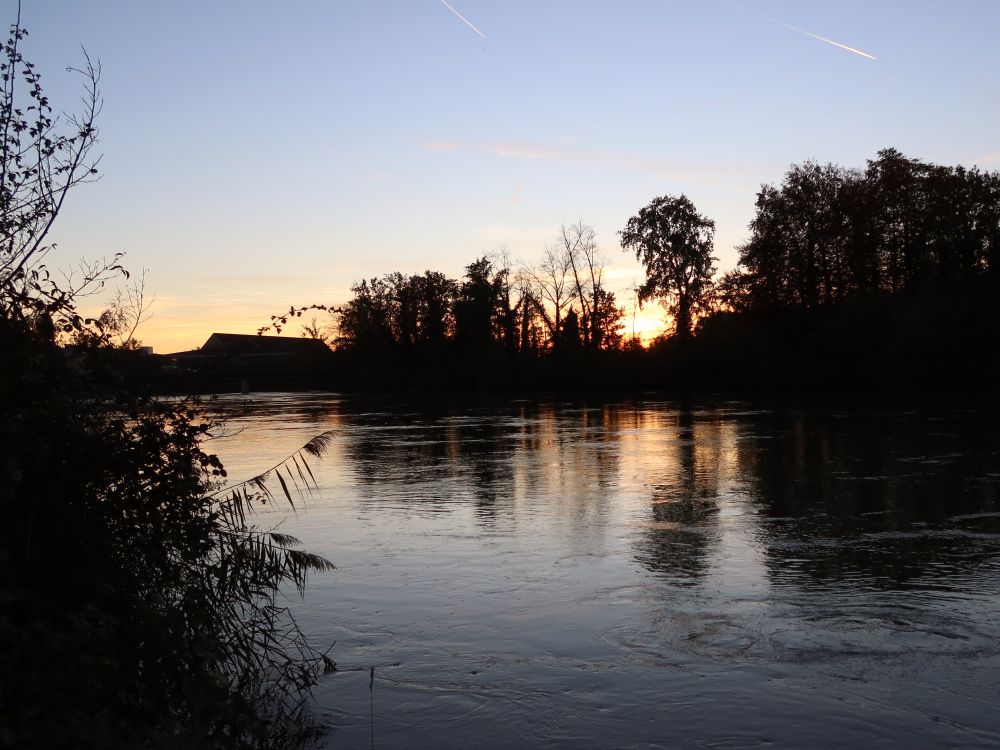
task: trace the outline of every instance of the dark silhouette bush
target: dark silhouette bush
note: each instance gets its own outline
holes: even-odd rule
[[[68,192],[95,172],[88,153],[96,138],[99,66],[86,62],[84,114],[58,122],[43,94],[38,74],[19,52],[26,33],[16,21],[0,56],[5,85],[0,93],[0,641],[0,748],[275,747],[291,745],[310,731],[305,709],[309,688],[332,661],[309,648],[279,597],[283,586],[304,586],[307,571],[332,567],[324,560],[295,549],[294,538],[258,530],[247,519],[255,504],[276,499],[268,480],[276,478],[289,502],[288,462],[242,484],[222,488],[226,470],[202,444],[211,427],[192,402],[150,400],[133,387],[134,346],[112,347],[110,332],[76,313],[75,297],[123,272],[116,259],[87,267],[77,284],[56,284],[41,260],[51,248],[45,240]],[[303,450],[318,456],[326,444],[321,436]],[[75,349],[58,345],[60,336],[77,340]],[[305,454],[287,460],[300,468]]]

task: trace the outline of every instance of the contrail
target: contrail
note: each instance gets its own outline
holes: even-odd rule
[[[871,60],[878,60],[875,56],[863,51],[838,42],[799,28],[762,14],[758,14],[764,18],[797,32],[826,43],[861,56]]]
[[[471,29],[483,38],[486,39],[486,35],[482,32],[445,0],[441,0],[442,4],[447,8]]]
[[[866,52],[810,32],[759,12],[750,9],[736,3],[732,3],[744,10],[779,25],[815,39],[874,61],[876,57]]]

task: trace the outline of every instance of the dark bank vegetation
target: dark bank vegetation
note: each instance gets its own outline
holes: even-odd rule
[[[713,254],[715,225],[683,195],[657,197],[631,218],[619,236],[622,247],[643,263],[647,278],[634,290],[637,303],[662,302],[674,329],[646,346],[627,332],[628,317],[604,279],[607,262],[598,251],[593,229],[581,222],[563,229],[538,263],[513,266],[504,254],[483,257],[468,265],[461,280],[431,270],[421,275],[387,274],[352,286],[352,299],[340,306],[313,306],[272,318],[276,330],[311,309],[330,312],[330,325],[312,322],[302,334],[325,338],[337,351],[333,383],[348,389],[433,388],[446,391],[603,388],[714,389],[859,388],[873,390],[996,385],[1000,363],[1000,285],[1000,173],[925,163],[888,148],[860,170],[808,162],[792,166],[781,184],[761,186],[748,241],[740,247],[738,267],[718,277]]]
[[[482,256],[468,265],[462,279],[453,279],[436,270],[410,276],[398,272],[359,281],[351,289],[353,297],[340,307],[317,305],[276,317],[261,333],[273,328],[280,332],[289,320],[310,311],[328,311],[333,318],[325,326],[313,319],[302,335],[321,337],[333,346],[337,355],[333,368],[336,386],[359,390],[420,387],[446,391],[546,386],[560,388],[566,363],[599,362],[606,368],[618,354],[636,346],[623,340],[624,311],[605,281],[606,259],[600,254],[592,228],[582,222],[562,227],[557,240],[535,265],[515,265],[503,252]]]
[[[302,453],[250,482],[226,487],[221,461],[203,448],[210,429],[193,403],[153,401],[132,387],[122,368],[134,346],[132,319],[120,310],[94,321],[77,313],[78,300],[125,274],[118,257],[84,265],[66,278],[51,272],[49,232],[69,192],[96,174],[96,118],[100,110],[99,66],[88,59],[79,72],[85,87],[83,111],[76,117],[57,116],[43,92],[39,74],[21,53],[27,34],[17,20],[0,54],[0,445],[0,748],[291,747],[310,731],[306,705],[309,688],[332,661],[308,647],[282,600],[282,588],[303,587],[308,571],[330,568],[329,562],[298,550],[294,538],[254,528],[249,516],[258,503],[293,499],[288,487],[302,486],[306,455],[322,453],[324,438],[311,442]],[[73,350],[59,346],[70,338],[77,343]]]
[[[717,311],[701,321],[696,345],[686,365],[722,384],[858,386],[890,389],[908,386],[988,386],[997,384],[1000,361],[1000,318],[997,314],[1000,268],[1000,173],[925,163],[888,148],[860,170],[809,162],[791,167],[780,186],[764,186],[758,194],[750,239],[741,247],[738,268],[722,277],[716,288]]]

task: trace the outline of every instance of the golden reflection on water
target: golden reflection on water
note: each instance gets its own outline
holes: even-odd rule
[[[991,421],[948,416],[940,432],[929,433],[925,417],[797,411],[748,411],[741,403],[696,407],[667,402],[522,402],[446,404],[354,400],[322,395],[273,394],[243,408],[237,398],[215,402],[234,433],[213,443],[233,477],[248,477],[284,459],[321,431],[334,431],[328,455],[311,464],[321,488],[284,529],[339,565],[335,574],[316,578],[301,611],[322,642],[337,640],[337,661],[349,666],[379,664],[383,707],[379,729],[386,746],[490,747],[483,726],[498,726],[494,747],[510,746],[508,734],[547,726],[536,746],[546,746],[559,727],[567,738],[591,737],[593,745],[682,746],[685,738],[714,736],[705,746],[726,746],[756,721],[783,747],[816,747],[815,737],[844,736],[846,746],[868,746],[883,738],[887,715],[897,738],[917,736],[932,748],[959,724],[988,731],[991,713],[965,713],[995,680],[1000,569],[1000,457]],[[321,686],[320,704],[341,709],[354,693],[337,692],[355,673]],[[366,682],[345,725],[366,726],[369,695]],[[665,720],[664,696],[696,696],[687,702]],[[440,722],[422,736],[412,717]],[[849,707],[840,713],[815,711],[815,703]],[[261,522],[278,523],[287,509],[279,508]],[[966,659],[961,670],[951,669],[952,654]],[[937,659],[936,672],[927,672],[925,656]],[[721,712],[719,706],[742,705],[743,712]],[[770,746],[762,738],[740,746]],[[857,693],[863,681],[873,698]]]
[[[234,480],[246,478],[278,463],[320,432],[332,431],[334,439],[327,455],[311,469],[326,483],[346,490],[363,509],[394,508],[383,522],[395,524],[400,509],[412,514],[455,512],[468,507],[477,526],[512,533],[528,530],[576,553],[601,554],[623,543],[630,544],[638,561],[654,571],[680,578],[733,575],[745,582],[765,579],[755,514],[739,491],[749,455],[741,453],[738,422],[719,413],[695,411],[661,403],[627,402],[593,405],[523,402],[490,415],[447,408],[412,410],[403,407],[359,409],[357,403],[333,398],[284,394],[243,402],[235,398],[215,403],[228,418],[228,434],[213,443]]]
[[[744,412],[735,407],[692,408],[673,403],[624,400],[613,403],[527,402],[460,405],[357,401],[324,395],[271,394],[245,402],[240,398],[221,399],[212,405],[227,418],[228,435],[213,442],[233,480],[249,477],[278,463],[320,432],[332,431],[334,438],[328,455],[313,468],[327,489],[310,503],[346,503],[390,528],[402,517],[434,518],[441,513],[463,516],[476,529],[511,535],[526,534],[575,553],[606,554],[624,547],[648,570],[679,580],[733,581],[755,588],[796,575],[880,574],[878,551],[846,552],[843,545],[814,544],[802,550],[795,539],[850,538],[860,526],[875,533],[904,532],[934,509],[931,482],[947,491],[960,486],[964,505],[996,504],[996,484],[952,481],[977,470],[977,444],[989,446],[989,439],[965,441],[962,432],[951,429],[924,434],[907,426],[905,415],[893,417],[801,412]],[[913,571],[925,569],[923,555],[908,555]],[[913,575],[894,560],[893,575]],[[948,450],[925,447],[921,441],[949,445]]]

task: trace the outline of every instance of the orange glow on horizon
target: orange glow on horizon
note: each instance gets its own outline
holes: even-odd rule
[[[669,325],[666,313],[660,308],[654,305],[648,305],[644,308],[635,311],[634,322],[632,312],[628,311],[623,321],[624,325],[622,332],[624,340],[628,341],[634,336],[638,337],[644,346],[648,346],[654,339],[668,331]]]
[[[144,346],[152,346],[155,354],[165,354],[196,349],[202,346],[212,333],[230,333],[253,334],[270,322],[270,314],[280,312],[281,308],[261,311],[244,309],[234,305],[230,309],[216,313],[191,314],[182,307],[173,308],[157,302],[152,308],[150,317],[138,327],[136,336]],[[302,324],[310,323],[311,318],[306,315],[284,327],[281,335],[299,337]],[[323,324],[321,314],[316,316]],[[95,310],[87,313],[94,314]]]
[[[270,315],[287,310],[287,305],[262,306],[217,302],[200,305],[172,299],[157,299],[151,311],[151,317],[138,328],[137,335],[143,345],[152,346],[155,353],[163,354],[198,349],[214,332],[253,334],[270,322]],[[669,315],[657,304],[648,304],[634,312],[626,306],[621,335],[626,342],[636,335],[645,347],[659,336],[669,331]],[[309,312],[285,325],[279,335],[270,331],[268,335],[299,337],[303,326],[315,318],[322,328],[332,321],[325,312]],[[91,314],[100,311],[87,311]]]

